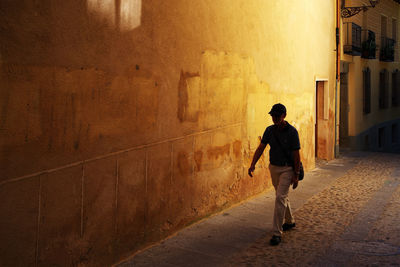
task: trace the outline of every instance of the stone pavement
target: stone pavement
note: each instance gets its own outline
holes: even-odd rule
[[[347,153],[332,161],[319,163],[317,168],[307,173],[304,179],[296,190],[290,192],[290,197],[296,220],[296,228],[285,233],[281,244],[275,248],[269,245],[274,203],[274,192],[271,190],[191,226],[179,232],[175,235],[144,251],[139,253],[117,266],[396,266],[400,266],[400,155],[392,154],[355,152]]]

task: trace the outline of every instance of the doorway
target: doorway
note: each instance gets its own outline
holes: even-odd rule
[[[327,159],[327,150],[328,146],[327,141],[328,127],[327,102],[326,81],[316,81],[316,105],[315,136],[315,157],[318,159]]]
[[[348,109],[349,105],[348,98],[348,74],[346,73],[341,73],[340,78],[340,114],[339,135],[339,143],[340,147],[345,148],[349,147],[348,132]]]

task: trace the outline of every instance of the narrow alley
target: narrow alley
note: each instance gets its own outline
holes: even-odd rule
[[[171,0],[161,1],[129,0],[77,0],[27,1],[1,0],[0,8],[0,266],[80,266],[327,266],[400,265],[400,20],[400,0],[311,0],[303,1],[253,0]],[[286,205],[292,165],[296,176],[301,174],[300,157],[306,177],[289,196],[297,226],[281,236],[281,216]],[[273,187],[281,177],[274,228],[272,234],[272,219],[276,196]],[[293,227],[292,213],[287,211],[287,227]]]
[[[179,232],[175,235],[148,249],[140,252],[117,266],[387,266],[400,265],[400,155],[394,154],[351,152],[329,162],[320,162],[313,171],[308,172],[298,188],[290,193],[291,202],[295,210],[296,228],[285,233],[281,244],[275,248],[269,245],[274,198],[272,189],[252,199],[191,226]]]

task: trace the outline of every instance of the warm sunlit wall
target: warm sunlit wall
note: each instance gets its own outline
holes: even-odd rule
[[[0,201],[1,265],[49,265],[54,264],[77,265],[106,265],[117,261],[149,243],[159,240],[188,224],[270,187],[267,169],[268,154],[259,161],[253,180],[246,175],[251,157],[265,128],[271,121],[267,113],[275,102],[287,105],[289,122],[298,128],[302,144],[301,155],[307,169],[314,168],[315,82],[319,79],[325,80],[327,96],[324,151],[327,158],[333,158],[334,130],[333,124],[335,71],[335,1],[210,1],[137,1],[133,4],[125,1],[91,1],[75,0],[47,3],[18,3],[14,1],[1,1],[2,25],[0,107]]]

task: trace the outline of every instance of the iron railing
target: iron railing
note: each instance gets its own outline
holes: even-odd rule
[[[343,44],[344,53],[347,54],[354,56],[360,56],[361,54],[361,27],[358,25],[352,22],[347,22],[349,23],[344,23],[344,46]]]
[[[363,38],[364,40],[361,45],[361,57],[367,59],[375,59],[376,57],[376,43],[375,34],[373,31],[367,30],[364,35],[365,37]]]
[[[394,61],[395,47],[395,40],[391,39],[387,37],[381,37],[381,43],[380,54],[380,58],[379,56],[380,61],[388,62],[392,62]]]

